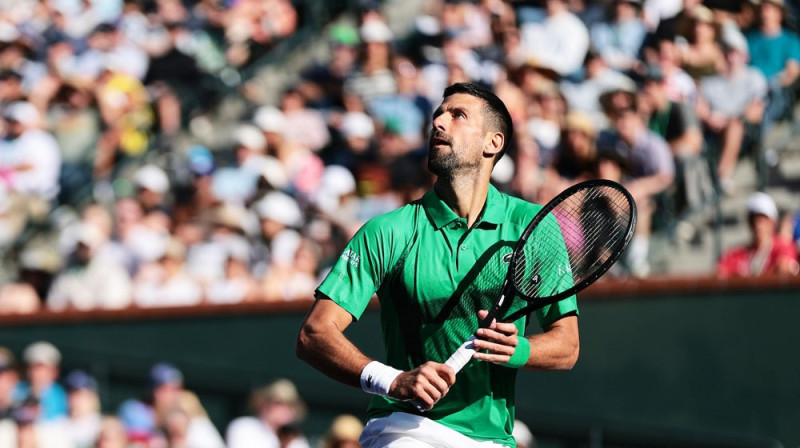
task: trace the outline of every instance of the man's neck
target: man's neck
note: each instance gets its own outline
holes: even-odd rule
[[[476,222],[484,207],[488,193],[491,168],[484,173],[471,173],[471,175],[456,175],[450,178],[445,178],[439,177],[435,183],[434,188],[440,197],[451,209],[458,216],[467,220],[468,227],[470,227]]]
[[[766,35],[770,36],[774,36],[780,34],[782,30],[782,27],[780,23],[776,24],[764,23],[761,28],[761,32]]]

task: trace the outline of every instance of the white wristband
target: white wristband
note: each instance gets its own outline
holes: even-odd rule
[[[377,361],[372,361],[363,368],[360,377],[360,381],[361,387],[365,392],[388,397],[390,387],[401,371]]]

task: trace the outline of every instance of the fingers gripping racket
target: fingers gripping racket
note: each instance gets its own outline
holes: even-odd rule
[[[579,183],[562,192],[543,207],[527,226],[514,248],[500,293],[485,319],[479,323],[479,328],[488,328],[494,319],[511,322],[538,309],[566,298],[589,286],[610,269],[627,246],[633,234],[637,218],[635,202],[629,192],[616,182],[600,179]],[[469,362],[475,352],[472,342],[475,338],[474,334],[445,362],[457,373]],[[506,316],[515,296],[527,303],[523,307]]]

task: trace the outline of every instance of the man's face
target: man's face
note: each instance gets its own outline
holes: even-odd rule
[[[483,147],[488,136],[484,128],[485,118],[484,114],[485,104],[480,98],[465,94],[455,94],[446,98],[442,104],[433,114],[433,129],[429,141],[429,154],[428,167],[435,174],[439,176],[451,175],[460,170],[478,167],[483,157]]]
[[[783,18],[783,11],[780,6],[767,1],[766,2],[762,2],[760,12],[762,23],[770,25],[780,24]]]
[[[760,241],[767,240],[773,236],[776,230],[776,222],[768,216],[757,213],[749,216],[750,225],[754,236]]]

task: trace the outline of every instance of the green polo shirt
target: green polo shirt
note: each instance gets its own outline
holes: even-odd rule
[[[502,193],[490,186],[485,207],[481,215],[471,228],[449,208],[433,189],[419,200],[369,221],[357,232],[318,289],[318,293],[329,297],[359,320],[374,293],[380,299],[383,336],[389,366],[408,371],[427,361],[444,362],[478,327],[477,310],[490,308],[498,293],[507,269],[508,256],[526,226],[542,207]],[[424,415],[477,440],[489,440],[513,446],[514,397],[516,369],[473,360],[458,375],[455,383],[446,396]],[[387,415],[395,411],[419,413],[413,405],[376,395],[371,401],[368,414],[372,418]],[[574,296],[535,312],[539,322],[543,327],[578,309]],[[526,322],[522,317],[516,323],[522,335]],[[568,263],[567,253],[564,249],[559,251]],[[564,241],[556,241],[557,247],[564,248]],[[542,272],[543,282],[551,277]],[[515,301],[512,310],[523,305]],[[546,225],[557,225],[553,218]]]

